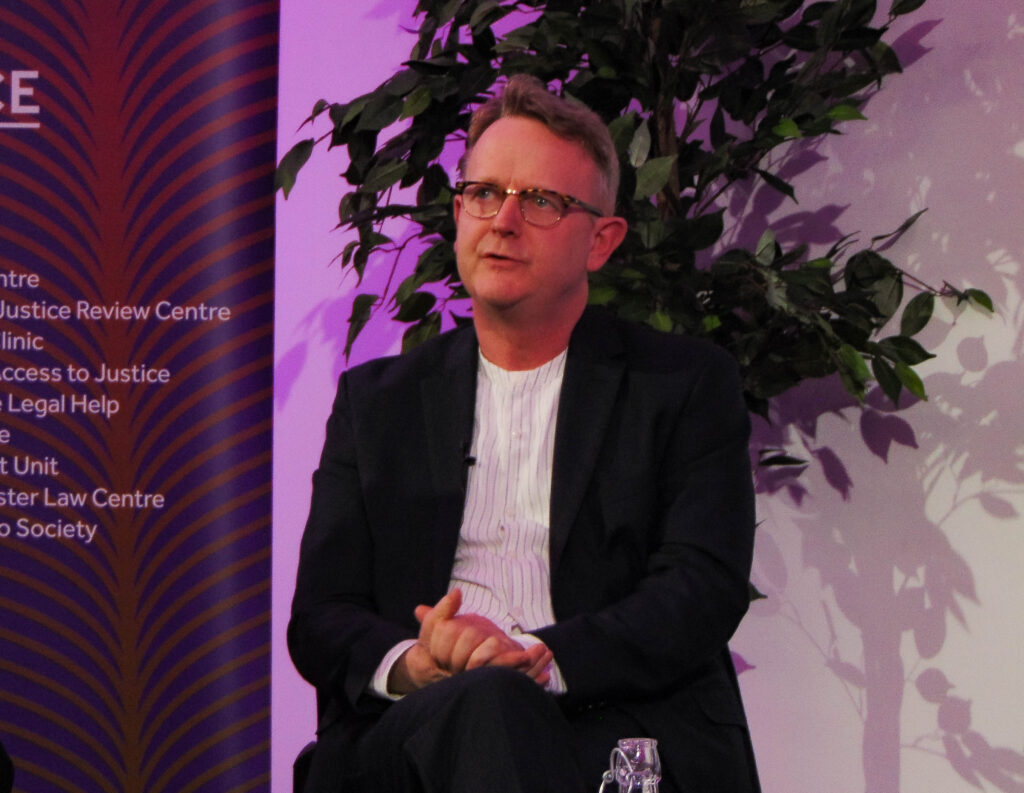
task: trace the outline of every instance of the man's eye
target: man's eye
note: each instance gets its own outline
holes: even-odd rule
[[[536,208],[544,210],[557,209],[559,205],[557,199],[544,193],[537,192],[529,194],[528,199]]]
[[[492,199],[496,194],[496,190],[493,186],[481,185],[474,188],[472,196],[478,200],[484,201]]]

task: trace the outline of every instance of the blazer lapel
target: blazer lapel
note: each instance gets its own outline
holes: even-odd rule
[[[620,338],[608,322],[602,321],[598,313],[587,311],[571,337],[558,411],[552,481],[549,551],[551,572],[553,576],[582,502],[588,483],[591,479],[613,410],[625,367]]]
[[[477,359],[477,346],[474,332],[468,329],[452,334],[450,345],[446,348],[431,375],[420,382],[420,400],[424,416],[427,439],[427,458],[424,462],[430,475],[438,509],[434,516],[436,539],[432,564],[436,581],[447,587],[459,534],[465,500],[469,446],[472,436],[475,402]]]

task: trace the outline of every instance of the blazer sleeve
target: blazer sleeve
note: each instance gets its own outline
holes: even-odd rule
[[[401,640],[416,637],[408,628],[379,616],[374,602],[373,561],[374,547],[362,492],[349,373],[341,376],[338,391],[327,426],[325,444],[313,481],[311,508],[302,538],[296,586],[288,630],[288,649],[300,674],[322,692],[345,698],[355,707],[366,690],[375,669],[387,651]]]
[[[553,651],[572,700],[593,701],[664,696],[718,663],[723,649],[747,609],[755,522],[753,489],[748,444],[750,428],[736,364],[725,352],[701,345],[692,375],[656,377],[634,372],[626,376],[616,415],[605,441],[602,456],[552,582],[557,623],[534,631]]]

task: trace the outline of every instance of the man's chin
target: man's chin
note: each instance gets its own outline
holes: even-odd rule
[[[501,283],[501,279],[494,279],[500,283],[491,283],[479,284],[470,292],[474,305],[496,311],[506,311],[513,310],[523,301],[526,296],[523,290],[513,283]]]
[[[484,296],[473,300],[474,311],[477,312],[484,310],[497,315],[508,315],[514,313],[517,308],[521,306],[521,299],[511,296]]]

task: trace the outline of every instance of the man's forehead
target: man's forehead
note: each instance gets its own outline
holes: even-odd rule
[[[597,176],[597,167],[583,147],[577,142],[557,135],[541,122],[527,117],[513,116],[499,119],[486,129],[466,154],[464,173],[467,178],[478,181],[514,178],[530,179],[541,182],[555,178],[563,180],[567,178],[588,180]]]

